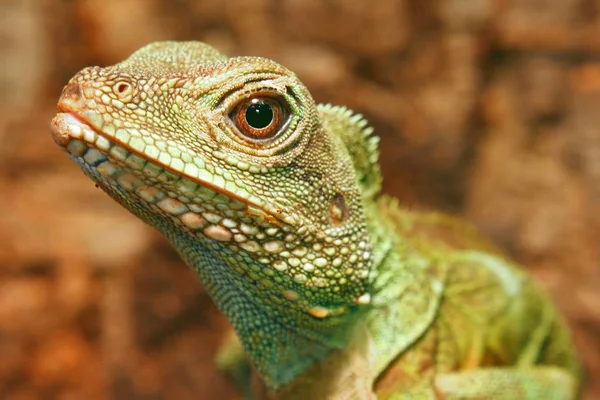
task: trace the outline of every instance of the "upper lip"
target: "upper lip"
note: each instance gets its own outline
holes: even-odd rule
[[[244,198],[211,183],[187,176],[178,171],[155,160],[150,160],[144,155],[122,142],[111,136],[106,134],[100,129],[90,123],[77,111],[64,102],[62,97],[57,107],[61,113],[68,114],[72,116],[97,134],[114,143],[126,149],[131,153],[141,157],[180,177],[191,181],[199,185],[207,188],[241,202],[247,205],[263,211],[266,215],[272,217],[269,222],[278,224],[282,222],[290,224],[294,222],[292,216],[287,216],[280,212],[259,205],[248,199]],[[56,127],[53,120],[52,129],[52,133],[56,141],[60,143],[63,147],[68,143],[68,139],[70,139],[60,127]]]

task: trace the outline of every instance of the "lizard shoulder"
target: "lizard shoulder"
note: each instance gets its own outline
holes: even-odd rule
[[[415,247],[424,251],[435,248],[447,250],[475,250],[503,257],[502,251],[483,237],[475,226],[461,219],[437,212],[416,210],[401,206],[397,199],[384,195],[379,201],[378,207],[384,220],[390,221],[398,235],[408,241]]]

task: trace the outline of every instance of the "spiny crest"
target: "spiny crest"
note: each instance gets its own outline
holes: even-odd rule
[[[374,130],[363,116],[343,106],[336,106],[329,104],[319,104],[318,109],[322,119],[325,129],[339,136],[342,140],[350,156],[352,157],[363,195],[364,199],[370,199],[379,193],[381,186],[382,178],[378,160],[379,154],[378,147],[380,139],[373,134]]]

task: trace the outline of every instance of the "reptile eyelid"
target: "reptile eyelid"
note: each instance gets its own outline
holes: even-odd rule
[[[251,142],[262,143],[270,141],[279,136],[285,131],[290,119],[290,112],[285,99],[281,100],[280,96],[271,96],[257,95],[246,98],[236,104],[228,115],[229,120],[232,127],[240,137]],[[272,115],[272,120],[264,128],[258,128],[252,125],[248,118],[248,110],[252,107],[259,105],[268,105]]]

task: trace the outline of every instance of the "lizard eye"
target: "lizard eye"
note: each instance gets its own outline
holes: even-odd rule
[[[254,140],[263,140],[273,138],[283,131],[289,119],[289,111],[282,101],[275,97],[261,96],[247,99],[238,104],[229,115],[230,120],[231,120],[241,136]]]

